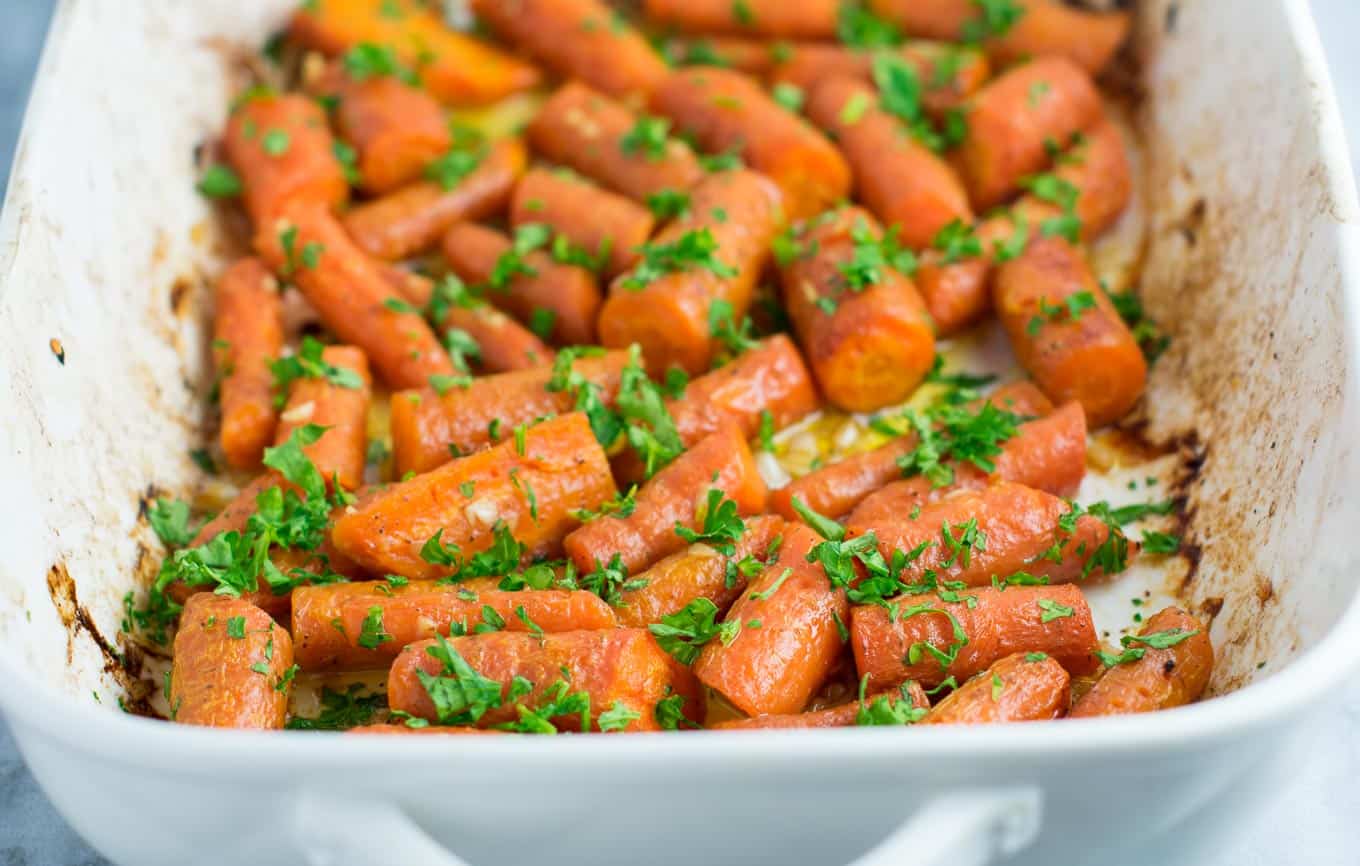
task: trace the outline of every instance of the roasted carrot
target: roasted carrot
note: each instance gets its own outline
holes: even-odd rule
[[[224,136],[224,147],[227,158],[240,176],[244,191],[244,205],[258,228],[268,225],[288,203],[307,202],[335,208],[347,202],[350,189],[343,170],[333,151],[333,142],[324,112],[316,102],[301,95],[270,95],[250,97],[231,114]]]
[[[1065,715],[1070,701],[1070,675],[1056,660],[1041,652],[1013,654],[997,661],[985,671],[969,680],[937,704],[923,719],[923,724],[981,724],[1053,720]]]
[[[928,479],[920,475],[890,483],[865,497],[850,514],[846,523],[874,525],[937,501],[955,490],[978,490],[995,481],[1009,481],[1061,496],[1073,496],[1085,474],[1086,452],[1086,433],[1085,416],[1079,404],[1071,401],[1047,416],[1020,424],[1017,434],[1002,445],[1002,453],[994,459],[995,470],[987,475],[971,464],[955,467],[954,483],[938,488]]]
[[[959,162],[975,209],[984,210],[998,204],[1018,189],[1021,179],[1046,167],[1052,142],[1064,147],[1074,135],[1101,119],[1100,95],[1086,73],[1066,59],[1051,56],[1014,68],[993,80],[975,94],[968,105],[968,130],[959,150]]]
[[[200,592],[187,601],[174,643],[174,657],[169,679],[169,701],[172,720],[185,724],[230,728],[280,729],[285,723],[293,657],[290,636],[263,611],[244,600]]]
[[[420,177],[426,165],[450,149],[451,137],[442,105],[426,92],[392,74],[375,74],[366,70],[358,73],[348,72],[343,62],[336,62],[309,88],[324,98],[335,100],[334,118],[338,134],[354,148],[361,185],[368,193],[383,194]]]
[[[776,561],[749,584],[747,593],[738,599],[727,614],[726,622],[740,624],[739,633],[730,643],[714,640],[705,645],[693,668],[701,682],[717,691],[748,715],[799,713],[830,672],[844,648],[840,632],[847,620],[848,606],[844,589],[832,586],[822,568],[806,558],[820,538],[807,526],[790,524]]]
[[[528,128],[527,135],[536,153],[552,161],[572,168],[608,187],[638,201],[645,201],[649,196],[667,191],[685,192],[705,175],[693,151],[678,139],[666,138],[653,144],[648,141],[635,142],[635,129],[655,128],[665,132],[666,128],[637,115],[616,101],[578,82],[569,82],[561,87],[541,108]]]
[[[607,461],[583,413],[571,413],[510,433],[503,443],[391,486],[345,512],[336,520],[330,537],[339,550],[373,572],[422,579],[477,572],[482,564],[471,558],[497,544],[494,560],[522,558],[500,556],[511,544],[502,536],[508,532],[526,557],[558,554],[563,537],[578,525],[576,510],[596,508],[617,493]],[[431,550],[442,545],[442,554]]]
[[[675,122],[679,129],[694,136],[702,148],[715,153],[736,151],[750,167],[772,178],[783,190],[789,218],[809,217],[847,196],[851,183],[850,171],[839,151],[809,124],[775,102],[756,81],[741,73],[716,67],[691,67],[674,71],[654,92],[650,101],[653,110]]]
[[[695,444],[645,483],[637,494],[635,510],[629,515],[603,515],[587,523],[567,537],[563,546],[579,570],[587,573],[619,556],[628,573],[642,570],[664,556],[684,548],[718,519],[718,502],[728,499],[735,507],[735,514],[743,516],[763,512],[767,491],[745,439],[738,427],[729,424]],[[682,526],[690,537],[681,534]]]
[[[517,227],[534,223],[546,224],[577,248],[590,256],[604,260],[603,274],[612,277],[636,263],[639,248],[651,235],[655,221],[650,211],[627,198],[607,191],[567,171],[551,171],[536,169],[527,173],[517,185],[511,203],[511,224]]]
[[[920,711],[929,708],[929,701],[920,685],[914,682],[904,683],[906,695],[897,689],[891,689],[881,694],[868,697],[863,701],[855,701],[831,708],[802,713],[763,715],[721,722],[711,727],[716,730],[793,729],[848,727],[860,724],[859,719],[866,708],[880,701],[886,702],[890,708],[906,699],[914,709]]]
[[[792,47],[787,41],[773,42],[753,37],[700,34],[690,35],[679,34],[665,38],[660,47],[661,52],[672,65],[721,65],[762,78],[773,69],[781,56]]]
[[[380,723],[354,727],[346,731],[346,735],[421,735],[440,736],[474,734],[485,735],[503,733],[499,731],[463,726],[451,726],[429,725],[417,727],[413,727],[403,724],[384,724]]]
[[[775,515],[760,515],[745,520],[745,530],[733,544],[733,553],[729,556],[708,543],[697,543],[663,558],[636,575],[637,587],[624,589],[620,594],[621,600],[616,610],[620,623],[626,626],[642,627],[660,621],[662,617],[678,612],[696,598],[707,598],[723,613],[749,583],[746,574],[735,566],[750,557],[763,559],[776,539],[782,537],[786,523]]]
[[[908,42],[892,51],[913,69],[921,86],[921,103],[927,113],[938,117],[958,105],[983,85],[989,76],[990,68],[984,55],[978,50],[946,43],[917,40]],[[875,58],[885,52],[868,52],[830,43],[800,43],[789,46],[769,72],[774,82],[791,84],[810,92],[826,79],[845,76],[870,82]]]
[[[534,66],[483,42],[449,29],[438,15],[416,0],[317,0],[300,5],[289,25],[290,35],[303,45],[335,56],[366,43],[393,52],[396,60],[417,73],[422,85],[442,101],[454,105],[478,105],[490,103],[516,92],[529,89],[540,83],[541,75]]]
[[[876,15],[896,25],[906,34],[929,39],[955,41],[964,37],[965,25],[984,16],[980,5],[969,0],[868,0],[868,7]]]
[[[539,367],[491,376],[460,379],[441,391],[431,387],[400,392],[392,396],[390,422],[397,473],[426,472],[459,455],[476,451],[492,444],[510,439],[515,427],[541,417],[571,411],[577,398],[569,389],[549,390],[554,378],[552,367]],[[574,359],[570,369],[599,388],[599,396],[606,405],[612,404],[618,392],[620,377],[629,360],[627,351]]]
[[[543,590],[506,591],[496,590],[474,591],[458,584],[418,581],[393,586],[383,580],[300,588],[295,591],[291,626],[297,663],[306,671],[341,669],[351,670],[387,667],[404,646],[442,634],[448,635],[452,627],[468,633],[479,627],[538,633],[611,628],[619,624],[612,610],[599,596],[587,591]]]
[[[908,133],[899,119],[881,107],[872,87],[856,78],[833,76],[814,87],[805,108],[812,121],[835,138],[853,173],[857,197],[879,220],[898,229],[901,242],[914,250],[929,246],[944,227],[957,220],[970,225],[974,219],[967,192],[952,168],[929,147]]]
[[[847,536],[854,537],[873,532],[886,559],[896,551],[913,552],[922,544],[926,547],[910,566],[912,573],[934,572],[940,581],[958,582],[972,586],[987,586],[995,577],[1004,578],[1023,572],[1053,584],[1106,576],[1105,564],[1121,569],[1137,546],[1098,518],[1085,514],[1066,519],[1073,524],[1066,528],[1062,520],[1072,509],[1064,500],[1039,490],[1004,481],[976,490],[961,490],[916,510],[872,522],[848,521]],[[1119,556],[1102,555],[1108,542],[1110,552],[1119,551]]]
[[[644,37],[613,9],[600,0],[474,0],[472,6],[477,15],[499,35],[529,56],[541,62],[564,78],[576,78],[613,96],[624,97],[648,94],[667,73],[666,65]]]
[[[712,175],[695,187],[689,212],[671,223],[658,234],[636,268],[616,279],[599,316],[599,337],[604,346],[620,348],[639,343],[652,375],[660,375],[674,365],[693,375],[708,370],[717,346],[714,330],[714,305],[722,301],[733,325],[741,321],[748,310],[781,215],[779,191],[764,176],[741,169]]]
[[[339,223],[321,205],[297,205],[286,208],[273,223],[259,228],[254,245],[262,257],[280,276],[294,283],[319,314],[327,327],[345,342],[361,348],[383,381],[392,388],[423,386],[431,375],[447,375],[455,372],[448,357],[422,316],[403,307],[378,264],[356,247]]]
[[[273,402],[270,362],[279,355],[283,342],[283,327],[278,282],[258,258],[249,257],[238,260],[221,275],[216,284],[213,342],[221,412],[220,444],[229,464],[238,469],[251,469],[259,466],[264,447],[272,441],[278,415]]]
[[[1105,232],[1125,210],[1132,193],[1132,181],[1125,143],[1119,128],[1110,120],[1101,120],[1085,131],[1082,140],[1074,144],[1059,160],[1052,174],[1076,190],[1074,211],[1081,224],[1080,234],[1083,240],[1091,240]],[[1029,208],[1032,215],[1040,200],[1032,192],[1021,200],[1019,208]],[[1030,225],[1041,227],[1042,223],[1031,215]],[[1046,202],[1050,211],[1057,210],[1052,203]]]
[[[511,239],[496,230],[471,223],[458,223],[450,228],[441,241],[441,248],[453,271],[465,281],[486,287],[485,295],[493,304],[526,323],[538,322],[557,344],[585,345],[595,343],[595,322],[602,298],[598,282],[591,270],[578,265],[561,263],[540,246],[547,243],[548,231],[536,232],[539,244],[533,249],[522,248],[521,238]]]
[[[434,246],[446,230],[458,221],[483,219],[499,213],[507,203],[514,185],[527,164],[527,152],[520,139],[504,139],[489,145],[484,153],[467,152],[467,157],[456,157],[476,166],[463,176],[457,171],[405,186],[390,194],[355,207],[344,216],[344,225],[357,244],[370,254],[382,259],[393,260],[405,258]]]
[[[786,335],[778,334],[764,339],[723,366],[690,381],[680,397],[667,400],[666,404],[682,443],[688,447],[730,422],[738,426],[749,441],[767,424],[776,432],[818,409],[818,397],[809,372],[798,349]],[[616,476],[625,481],[638,481],[645,475],[642,462],[634,451],[624,451],[613,458]]]
[[[935,686],[951,676],[960,681],[980,672],[1002,658],[1017,652],[1046,652],[1073,674],[1088,674],[1095,669],[1094,649],[1098,643],[1089,608],[1079,587],[1069,584],[1050,587],[1011,586],[1001,589],[986,587],[960,592],[958,601],[946,601],[934,594],[900,596],[889,604],[896,612],[879,605],[859,605],[850,612],[851,642],[860,676],[868,675],[868,689],[879,690],[912,678],[926,686]]]
[[[634,718],[619,717],[624,731],[659,730],[654,707],[666,697],[677,677],[688,673],[674,666],[647,631],[636,628],[569,632],[539,636],[514,632],[499,632],[456,638],[442,645],[437,641],[424,641],[407,646],[393,663],[388,682],[388,698],[391,708],[433,721],[488,727],[508,723],[535,711],[546,713],[560,731],[600,730],[600,714],[623,707],[623,713]],[[470,711],[464,710],[443,718],[416,671],[432,676],[457,676],[443,662],[454,653],[479,677],[502,685],[501,694]],[[553,712],[554,697],[578,693],[588,695],[588,709],[578,704],[572,712]],[[512,690],[512,682],[521,678],[533,686],[526,694]],[[582,708],[590,717],[583,720]]]
[[[1137,637],[1124,639],[1125,650],[1072,709],[1073,718],[1145,712],[1171,708],[1193,702],[1199,698],[1207,687],[1214,663],[1214,652],[1206,624],[1176,607],[1168,607],[1147,620]]]
[[[551,364],[555,357],[554,351],[530,330],[467,291],[452,299],[434,324],[447,344],[452,340],[460,346],[464,361],[481,373],[491,374],[526,369]],[[435,283],[428,278],[393,265],[384,265],[384,274],[398,294],[413,305],[423,309],[428,308],[435,293]]]
[[[327,428],[320,438],[302,449],[328,483],[336,480],[345,489],[353,490],[363,482],[367,441],[367,421],[371,384],[367,361],[362,351],[351,346],[329,346],[322,351],[322,361],[330,367],[351,373],[351,380],[342,383],[326,378],[299,378],[292,383],[286,404],[281,414],[275,444],[283,445],[296,429],[312,423]]]
[[[794,480],[784,487],[771,492],[771,509],[791,520],[799,519],[791,502],[795,497],[815,512],[835,519],[846,514],[868,496],[902,476],[898,459],[914,450],[919,442],[914,434],[904,434],[873,450],[852,455]],[[1000,387],[987,398],[988,402],[1019,415],[1043,415],[1052,410],[1052,405],[1037,387],[1025,380]],[[1081,458],[1084,462],[1084,437]]]
[[[828,213],[802,227],[797,240],[805,252],[790,258],[781,269],[784,305],[806,357],[827,400],[848,411],[867,412],[902,402],[911,394],[930,370],[935,354],[935,339],[925,308],[909,277],[887,263],[866,276],[853,270],[859,246],[880,243],[884,231],[872,215],[857,207],[850,206]]]
[[[998,268],[994,289],[994,303],[1018,359],[1044,391],[1055,401],[1077,400],[1083,405],[1090,427],[1100,427],[1119,419],[1140,399],[1146,383],[1147,365],[1138,343],[1095,278],[1082,252],[1060,237],[1045,237],[1034,241],[1022,255]]]
[[[801,0],[795,3],[784,0],[644,0],[645,14],[654,22],[697,33],[721,33],[797,39],[831,39],[836,36],[839,0]]]

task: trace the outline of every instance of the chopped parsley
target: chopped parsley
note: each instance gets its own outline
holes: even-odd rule
[[[641,260],[631,273],[623,279],[621,285],[630,290],[641,290],[655,280],[668,274],[696,270],[705,270],[723,278],[729,278],[737,275],[737,270],[717,258],[718,242],[707,227],[688,231],[671,243],[645,243],[639,249]]]
[[[715,637],[733,639],[739,627],[739,622],[721,623],[717,622],[720,613],[716,605],[709,599],[702,596],[691,601],[681,611],[661,617],[660,622],[649,625],[649,630],[656,638],[661,648],[683,664],[692,664],[697,658],[702,647]]]
[[[238,174],[229,166],[222,164],[215,164],[210,166],[205,170],[198,183],[197,188],[201,194],[210,198],[232,198],[240,195],[243,189],[243,184]]]
[[[293,383],[300,379],[321,379],[334,386],[345,389],[356,390],[362,389],[364,385],[362,377],[354,370],[328,363],[323,358],[324,346],[319,340],[309,335],[303,337],[297,353],[270,362],[269,367],[273,377],[274,403],[277,408],[285,404],[288,393]]]
[[[723,491],[717,488],[710,488],[704,504],[695,516],[701,527],[696,531],[677,522],[674,530],[676,534],[690,544],[706,543],[728,556],[732,556],[735,549],[733,543],[739,539],[746,529],[745,524],[740,516],[736,502],[726,498]]]
[[[641,115],[632,128],[619,139],[620,148],[625,155],[643,155],[648,161],[658,161],[664,158],[669,142],[671,123],[669,119],[648,115]]]

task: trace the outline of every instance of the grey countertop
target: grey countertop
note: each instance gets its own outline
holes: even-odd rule
[[[1310,750],[1297,770],[1291,789],[1283,790],[1268,822],[1244,826],[1236,850],[1226,851],[1219,862],[1225,866],[1338,866],[1360,862],[1360,839],[1353,822],[1360,813],[1360,787],[1354,783],[1360,775],[1360,687],[1359,683],[1334,698],[1317,731],[1317,747]],[[108,862],[91,850],[54,810],[22,763],[6,727],[0,721],[0,866],[107,866]],[[0,28],[0,200],[4,193],[23,108],[53,0],[2,0],[4,26]],[[1312,0],[1351,138],[1353,162],[1360,166],[1360,56],[1346,38],[1360,32],[1360,3],[1355,0]]]

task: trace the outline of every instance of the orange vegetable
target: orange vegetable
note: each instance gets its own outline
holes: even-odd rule
[[[1099,519],[1086,514],[1076,518],[1073,531],[1063,530],[1059,520],[1072,509],[1064,500],[1039,490],[1004,481],[976,490],[960,490],[919,509],[874,521],[850,521],[846,533],[853,538],[873,531],[886,560],[896,551],[911,552],[924,543],[928,545],[910,567],[913,573],[935,572],[938,581],[956,581],[972,586],[988,586],[994,577],[1005,578],[1022,571],[1056,584],[1105,574],[1093,561],[1097,550],[1109,540],[1112,529]],[[1129,557],[1137,552],[1136,542],[1126,542]],[[975,526],[979,541],[970,542],[968,532]]]
[[[778,61],[776,57],[790,47],[788,42],[773,42],[756,38],[702,34],[688,35],[681,34],[667,37],[661,46],[662,53],[674,65],[685,65],[693,63],[712,63],[724,66],[762,78],[773,69]]]
[[[621,104],[579,82],[569,82],[561,87],[542,107],[528,128],[527,135],[536,153],[553,162],[568,166],[612,189],[638,201],[645,201],[648,196],[668,190],[686,191],[705,175],[693,151],[677,139],[668,139],[659,152],[624,146],[624,141],[638,124],[639,117]]]
[[[916,40],[907,42],[893,51],[913,68],[922,87],[921,100],[926,112],[937,117],[957,106],[985,83],[991,71],[988,63],[981,51],[952,44]],[[826,79],[844,76],[871,81],[874,58],[881,52],[866,52],[831,43],[799,43],[792,46],[784,58],[774,64],[770,75],[775,82],[789,83],[810,92]]]
[[[659,275],[643,274],[647,262],[616,280],[600,313],[598,326],[602,344],[617,349],[640,343],[651,374],[659,375],[672,366],[679,366],[692,375],[707,370],[717,349],[710,320],[714,301],[722,300],[729,305],[733,324],[739,322],[747,313],[781,215],[779,191],[763,176],[749,171],[728,171],[708,177],[694,189],[690,211],[670,223],[653,239],[652,248],[666,249],[711,236],[713,266],[684,263],[679,270],[665,270]]]
[[[974,94],[967,112],[968,130],[959,152],[959,161],[974,207],[981,211],[999,204],[1019,188],[1021,178],[1042,170],[1051,160],[1046,143],[1068,144],[1074,134],[1098,122],[1102,111],[1099,93],[1086,73],[1066,59],[1052,56],[1019,66],[998,77]]]
[[[390,423],[397,474],[428,471],[448,462],[456,452],[463,455],[511,438],[514,427],[544,416],[569,412],[575,405],[576,396],[571,390],[548,390],[554,374],[551,367],[536,368],[464,380],[439,393],[432,387],[399,392],[392,397]],[[599,387],[601,399],[610,406],[617,395],[621,374],[628,361],[628,353],[621,351],[574,360],[571,369]]]
[[[502,684],[502,705],[490,709],[475,722],[484,728],[518,719],[518,705],[534,711],[544,703],[546,692],[565,679],[567,693],[585,692],[590,698],[591,719],[588,728],[599,731],[599,714],[620,705],[639,716],[622,728],[626,731],[659,730],[654,708],[672,689],[679,694],[688,689],[677,681],[688,673],[675,666],[645,629],[612,629],[548,634],[541,637],[517,632],[499,632],[456,638],[447,643],[479,675]],[[427,652],[432,647],[438,648],[435,641],[424,641],[407,646],[393,663],[388,681],[389,706],[423,719],[437,720],[436,707],[415,673],[419,670],[435,676],[444,668],[441,660]],[[555,716],[551,720],[562,731],[582,731],[580,712]],[[532,691],[511,700],[510,681],[522,677],[534,685]]]
[[[1044,391],[1056,401],[1077,400],[1083,405],[1090,427],[1101,427],[1122,417],[1140,399],[1146,383],[1147,365],[1139,345],[1097,281],[1082,253],[1059,237],[1036,239],[1021,256],[999,268],[994,287],[994,303],[1018,359]]]
[[[998,660],[982,673],[969,680],[937,704],[923,720],[923,724],[983,724],[1050,720],[1059,718],[1066,713],[1070,700],[1070,675],[1058,662],[1042,653],[1017,653]]]
[[[896,228],[901,242],[914,250],[929,246],[944,227],[957,220],[970,224],[974,218],[964,186],[948,163],[904,130],[901,120],[881,108],[872,87],[856,78],[832,76],[813,88],[806,107],[808,117],[835,139],[853,172],[856,194],[865,207],[886,224]]]
[[[899,690],[893,689],[883,693],[866,697],[863,703],[856,701],[826,709],[808,712],[785,714],[763,715],[721,722],[711,727],[716,730],[795,729],[849,727],[856,725],[862,707],[870,705],[879,700],[885,700],[892,706],[905,699]],[[920,685],[914,682],[906,683],[907,689],[906,698],[915,709],[929,709],[929,701]]]
[[[1010,586],[1003,589],[977,588],[962,593],[958,602],[947,602],[933,594],[900,596],[892,602],[897,608],[896,618],[881,605],[860,605],[850,612],[851,643],[860,675],[868,675],[869,690],[883,689],[911,678],[931,687],[952,676],[961,681],[980,672],[1002,658],[1017,652],[1046,652],[1072,674],[1087,674],[1096,669],[1092,652],[1098,643],[1089,608],[1079,588],[1071,584],[1049,587]]]
[[[467,282],[487,286],[486,296],[492,303],[524,322],[532,322],[535,316],[551,315],[551,340],[560,344],[586,345],[594,343],[595,321],[602,299],[599,285],[592,271],[579,266],[559,263],[544,249],[536,249],[517,257],[519,269],[500,285],[489,283],[499,270],[499,264],[512,250],[512,240],[496,230],[471,223],[461,223],[453,225],[442,239],[441,248],[453,271]]]
[[[724,499],[733,500],[739,515],[756,514],[764,509],[766,488],[742,433],[730,424],[687,450],[643,485],[636,496],[636,507],[630,516],[606,515],[592,520],[570,534],[564,542],[564,549],[580,571],[589,572],[610,562],[617,553],[629,574],[638,571],[689,544],[677,531],[680,526],[698,532],[713,515],[709,510],[715,506],[709,491],[721,491]]]
[[[474,734],[498,734],[503,732],[463,726],[434,726],[410,727],[404,724],[385,723],[360,726],[348,729],[345,733],[349,735],[431,735],[440,736]]]
[[[935,353],[935,338],[923,304],[909,277],[889,266],[880,267],[876,282],[859,288],[848,285],[845,269],[855,260],[857,243],[866,235],[876,241],[884,231],[869,213],[851,205],[825,215],[804,226],[798,237],[804,252],[784,264],[781,271],[784,305],[822,392],[831,403],[849,411],[866,412],[903,402],[930,371]]]
[[[290,36],[303,45],[336,56],[364,42],[391,49],[400,62],[417,72],[422,85],[442,101],[454,105],[479,105],[494,102],[508,95],[537,86],[542,77],[533,65],[483,42],[448,28],[437,14],[416,0],[318,0],[300,5],[289,25]]]
[[[229,464],[238,470],[259,467],[264,447],[272,441],[278,417],[273,401],[270,362],[280,354],[283,342],[283,326],[278,282],[258,258],[248,257],[238,260],[222,274],[216,285],[216,305],[213,336],[215,368],[220,388],[221,423],[220,444]]]
[[[899,458],[915,450],[918,440],[914,434],[904,434],[871,451],[854,454],[795,479],[784,487],[771,492],[771,509],[791,520],[800,519],[791,502],[795,497],[814,511],[827,517],[838,518],[846,514],[869,495],[900,478]],[[1020,415],[1043,415],[1052,410],[1052,404],[1032,383],[1021,381],[1001,386],[988,397],[987,401]],[[1084,462],[1084,437],[1081,457]]]
[[[607,461],[582,413],[571,413],[528,427],[521,436],[508,434],[506,441],[487,450],[452,461],[436,469],[382,489],[368,501],[348,509],[335,522],[331,535],[335,547],[364,567],[381,574],[396,574],[414,579],[438,578],[456,572],[456,567],[429,561],[422,555],[422,547],[439,531],[443,546],[457,545],[463,559],[490,548],[498,525],[509,531],[524,549],[524,557],[556,555],[561,549],[562,538],[580,523],[572,516],[578,508],[593,509],[617,494]]]
[[[789,524],[776,562],[755,578],[727,614],[726,621],[742,624],[736,638],[727,644],[716,638],[705,645],[694,665],[694,672],[705,685],[716,690],[748,715],[799,713],[835,665],[844,648],[839,631],[847,621],[848,605],[844,589],[832,587],[820,565],[806,561],[808,552],[822,539],[806,526]]]
[[[233,112],[226,127],[223,144],[226,156],[241,178],[244,204],[257,228],[267,226],[289,203],[314,203],[331,209],[343,205],[349,197],[349,187],[341,165],[333,153],[333,142],[324,112],[316,102],[302,95],[260,96],[248,99]]]
[[[343,488],[353,490],[363,483],[367,442],[366,434],[371,382],[367,361],[362,351],[350,346],[328,346],[322,352],[322,362],[356,374],[362,384],[357,388],[343,387],[324,378],[299,378],[292,383],[276,435],[276,445],[284,444],[296,429],[311,424],[329,428],[315,442],[302,449],[328,483],[337,479]]]
[[[261,226],[255,237],[255,248],[276,272],[296,285],[330,330],[343,341],[362,349],[384,383],[395,388],[423,385],[431,375],[453,373],[451,362],[425,320],[417,313],[392,307],[396,295],[377,264],[353,244],[339,223],[319,205],[300,205],[287,207],[272,224]]]
[[[789,218],[810,217],[849,194],[851,182],[850,170],[838,150],[803,119],[777,104],[756,81],[741,73],[714,67],[692,67],[676,70],[652,93],[651,109],[673,120],[680,130],[693,134],[701,147],[713,153],[736,151],[750,167],[772,178],[783,190]]]
[[[665,0],[644,0],[644,10],[649,19],[658,24],[672,26],[689,32],[737,34],[781,38],[831,39],[836,37],[839,6],[838,0],[800,0],[796,3],[785,0]]]
[[[499,35],[564,78],[576,78],[613,96],[623,97],[648,94],[666,74],[666,65],[644,37],[619,16],[617,11],[599,0],[474,0],[472,6],[477,16]]]
[[[536,169],[527,173],[516,186],[511,205],[511,224],[517,227],[532,223],[545,223],[576,247],[591,255],[606,258],[604,273],[613,276],[631,267],[638,258],[637,250],[651,235],[655,221],[650,211],[627,198],[604,190],[569,172]]]
[[[187,601],[174,642],[174,655],[168,695],[172,720],[185,724],[230,728],[282,729],[288,705],[288,681],[285,674],[293,664],[291,637],[263,611],[244,600],[200,592]]]
[[[1138,635],[1145,638],[1155,635],[1175,642],[1159,648],[1156,642],[1131,640],[1128,648],[1144,650],[1142,656],[1107,669],[1093,687],[1072,708],[1071,716],[1075,718],[1155,711],[1188,704],[1198,699],[1207,687],[1214,663],[1214,652],[1206,624],[1176,607],[1168,607],[1148,619]]]
[[[617,612],[620,623],[626,626],[642,627],[660,621],[663,616],[677,613],[693,600],[701,597],[710,599],[720,611],[725,611],[746,588],[748,579],[741,571],[727,568],[729,563],[738,563],[750,555],[762,560],[776,538],[781,538],[787,524],[775,515],[760,515],[745,519],[746,530],[733,544],[733,553],[729,557],[707,543],[694,544],[663,558],[635,576],[640,587],[623,590]]]
[[[385,196],[354,207],[344,216],[344,225],[357,244],[371,255],[388,260],[403,259],[434,246],[449,227],[462,220],[476,220],[494,216],[504,209],[516,181],[526,168],[527,151],[519,139],[504,139],[490,145],[475,168],[448,188],[436,180],[417,181]]]

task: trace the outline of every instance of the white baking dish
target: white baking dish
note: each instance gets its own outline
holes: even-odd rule
[[[1360,384],[1360,237],[1353,183],[1320,49],[1304,0],[1150,0],[1141,7],[1138,39],[1147,96],[1137,111],[1149,171],[1145,195],[1153,226],[1142,279],[1146,303],[1175,339],[1154,373],[1146,436],[1181,446],[1200,470],[1190,486],[1188,538],[1201,550],[1185,596],[1198,609],[1220,609],[1211,632],[1220,657],[1210,702],[1151,716],[989,728],[880,729],[629,737],[399,739],[218,731],[168,725],[122,714],[114,706],[131,680],[116,661],[122,594],[156,565],[150,533],[137,516],[150,482],[177,490],[194,477],[186,444],[201,439],[206,279],[218,269],[211,218],[192,188],[192,147],[219,128],[228,95],[221,45],[260,43],[292,1],[68,2],[55,15],[0,227],[0,700],[30,767],[60,810],[99,849],[120,864],[427,863],[498,863],[847,863],[879,845],[859,863],[981,863],[1010,851],[1016,863],[1192,862],[1269,796],[1307,741],[1314,708],[1360,662],[1360,511],[1356,504]]]

